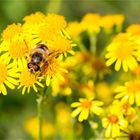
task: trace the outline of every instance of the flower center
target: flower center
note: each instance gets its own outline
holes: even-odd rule
[[[91,102],[89,101],[86,101],[82,102],[81,106],[86,109],[89,109],[91,105]]]
[[[16,24],[18,25],[15,24],[11,24],[13,25],[9,25],[6,29],[6,31],[5,29],[2,35],[4,41],[5,40],[7,40],[5,41],[10,40],[17,35],[19,35],[22,31],[22,29],[21,24]]]
[[[40,33],[38,33],[41,40],[45,41],[52,38],[54,36],[55,32],[56,31],[49,28],[44,25],[45,26],[40,27],[39,32]]]
[[[57,72],[58,74],[59,65],[57,60],[52,58],[51,58],[48,65],[46,65],[46,68],[44,72],[46,76],[54,76]]]
[[[117,123],[118,121],[118,117],[115,115],[111,115],[109,118],[110,122],[113,123]]]
[[[133,94],[138,92],[139,90],[140,92],[140,83],[139,82],[135,82],[131,83],[132,82],[128,83],[127,88],[128,93],[133,93]]]
[[[4,64],[0,64],[0,84],[2,84],[5,80],[7,76],[7,69],[5,65]]]
[[[124,43],[123,44],[119,44],[119,48],[118,46],[116,53],[117,57],[123,60],[128,58],[133,55],[133,52],[134,50],[133,46],[129,45],[131,44]]]
[[[24,56],[27,51],[27,47],[24,42],[15,42],[11,44],[9,48],[9,54],[12,56],[10,57],[16,58],[20,58]]]
[[[22,71],[20,76],[20,80],[21,84],[26,86],[29,87],[33,85],[33,83],[34,85],[37,79],[36,75],[32,74],[26,69]]]
[[[130,104],[128,103],[124,103],[123,106],[124,111],[127,111],[130,106]]]

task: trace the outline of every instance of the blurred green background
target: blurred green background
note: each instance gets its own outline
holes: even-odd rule
[[[69,21],[80,20],[83,16],[85,13],[92,12],[98,13],[103,15],[106,14],[120,13],[125,15],[126,19],[125,21],[125,25],[127,25],[133,23],[140,23],[140,1],[136,0],[81,0],[0,0],[0,32],[2,33],[3,30],[10,24],[19,22],[23,22],[23,17],[37,11],[40,11],[47,14],[49,12],[53,12],[61,14],[65,16],[68,22]],[[24,123],[27,118],[36,116],[36,94],[33,92],[29,94],[21,95],[21,91],[17,90],[19,91],[13,90],[15,91],[9,91],[9,94],[6,96],[0,95],[0,139],[4,139],[8,140],[15,139],[31,139],[31,136],[26,133],[23,127]],[[55,102],[59,100],[60,101],[64,101],[68,100],[62,97],[53,97],[49,94],[47,99],[49,103],[46,103],[45,108],[46,115],[47,114],[49,114],[47,119],[52,120],[54,116],[51,113],[49,108],[54,106]]]

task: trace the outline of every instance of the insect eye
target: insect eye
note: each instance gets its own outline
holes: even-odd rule
[[[34,65],[34,70],[36,71],[40,70],[40,67],[38,65]]]
[[[32,63],[28,63],[27,67],[29,68],[29,69],[33,67],[33,64]]]
[[[32,63],[28,63],[28,68],[29,70],[32,69],[35,71],[41,70],[39,69],[41,68],[37,65]]]

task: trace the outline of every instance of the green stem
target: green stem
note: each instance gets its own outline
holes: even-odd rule
[[[55,13],[59,13],[60,11],[62,0],[50,0],[48,4],[47,11],[48,12]]]
[[[87,50],[83,43],[82,42],[81,38],[82,37],[78,36],[74,39],[79,48],[82,52],[87,52]]]
[[[90,49],[91,53],[96,54],[96,43],[97,39],[96,38],[96,34],[90,33],[89,32],[90,44]]]
[[[42,107],[43,101],[43,97],[44,99],[43,94],[39,94],[38,98],[37,99],[37,103],[38,117],[38,140],[43,140],[42,129],[42,121],[43,111],[43,107],[42,109],[43,105]]]

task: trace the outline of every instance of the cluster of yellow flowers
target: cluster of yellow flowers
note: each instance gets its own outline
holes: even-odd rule
[[[75,85],[78,90],[77,92],[78,94],[79,102],[75,102],[71,104],[71,107],[77,108],[72,112],[72,117],[75,117],[79,114],[78,120],[81,122],[87,120],[92,127],[92,122],[97,123],[99,127],[95,128],[98,134],[102,126],[102,132],[105,136],[93,134],[95,138],[107,139],[128,140],[133,139],[140,138],[140,127],[135,125],[139,122],[140,90],[140,76],[139,78],[140,70],[139,63],[140,41],[140,25],[136,24],[131,25],[127,28],[125,32],[121,32],[123,27],[124,15],[108,15],[102,16],[98,14],[94,13],[89,13],[84,16],[80,22],[75,21],[68,24],[67,31],[72,37],[79,47],[79,51],[75,53],[74,57],[75,70],[78,72],[75,74],[78,81]],[[115,71],[114,70],[113,67],[108,67],[115,63]],[[100,121],[93,119],[97,117]],[[124,83],[124,87],[119,85]],[[85,43],[85,37],[87,41]],[[107,38],[108,40],[103,39]],[[116,73],[116,71],[120,71]],[[113,40],[110,42],[108,41]]]
[[[36,12],[36,13],[30,15],[23,18],[24,23],[23,24],[19,23],[14,23],[10,25],[3,31],[2,36],[2,41],[0,45],[0,54],[1,52],[0,61],[0,93],[2,92],[6,96],[7,92],[6,86],[12,89],[14,89],[16,85],[19,88],[23,87],[22,92],[23,95],[26,91],[29,93],[31,88],[33,88],[37,93],[38,89],[37,86],[43,87],[44,85],[42,81],[46,81],[46,85],[48,86],[53,76],[54,80],[55,78],[59,79],[64,80],[63,75],[62,77],[61,73],[66,73],[67,71],[65,68],[65,66],[62,55],[65,54],[65,57],[67,52],[72,53],[71,49],[73,45],[71,40],[67,34],[65,30],[67,23],[64,17],[60,15],[55,14],[51,14],[45,15],[44,14],[40,12]],[[30,54],[37,44],[43,44],[47,46],[49,50],[48,50],[50,54],[54,54],[55,52],[55,55],[50,55],[50,57],[48,61],[48,64],[43,71],[43,74],[31,74],[27,68],[27,64],[29,60]]]
[[[124,20],[124,16],[120,14],[108,15],[102,16],[96,13],[89,13],[85,15],[80,22],[74,21],[75,22],[70,22],[68,25],[67,30],[70,34],[72,37],[76,37],[83,32],[86,31],[89,33],[92,33],[97,34],[103,29],[106,33],[110,33],[113,29],[115,27],[117,31],[120,31],[122,27],[122,24]]]
[[[95,132],[91,138],[99,138],[103,139],[107,138],[120,139],[140,139],[140,128],[137,124],[140,122],[139,118],[140,114],[139,112],[140,102],[140,67],[139,63],[140,59],[139,55],[140,53],[140,25],[138,24],[130,25],[125,32],[121,32],[123,26],[124,16],[120,14],[112,15],[104,15],[104,16],[94,13],[89,13],[84,16],[80,22],[75,21],[67,24],[63,16],[52,14],[44,15],[43,13],[37,12],[37,13],[26,16],[23,24],[13,24],[8,26],[2,33],[2,41],[0,45],[0,90],[5,96],[7,93],[6,87],[13,89],[18,85],[18,89],[22,87],[22,94],[29,92],[32,87],[37,93],[39,89],[38,86],[42,87],[50,85],[51,81],[51,87],[52,95],[56,96],[59,94],[66,97],[67,102],[70,103],[72,108],[76,108],[72,112],[72,117],[78,116],[78,122],[86,121]],[[43,73],[38,74],[38,73],[33,74],[28,70],[27,66],[29,54],[37,44],[45,44],[49,49],[49,53],[54,55],[50,55],[49,62]],[[62,122],[66,127],[69,123],[69,128],[72,129],[71,120],[69,117],[69,111],[64,110],[63,105],[56,111],[57,117],[57,123]],[[75,55],[69,55],[73,54],[72,47],[76,45],[72,42],[71,37],[77,45],[75,48]],[[32,127],[26,123],[26,131],[31,131]],[[54,127],[49,128],[53,130],[51,134],[44,134],[47,135],[54,135]],[[59,126],[63,133],[67,132],[64,128]],[[36,119],[35,119],[28,122],[36,123]],[[61,116],[67,116],[62,120]],[[83,124],[82,128],[84,130],[85,126]],[[45,128],[48,124],[44,123]],[[68,52],[69,57],[66,58]],[[79,133],[83,133],[81,129]],[[34,133],[34,137],[37,137]]]

